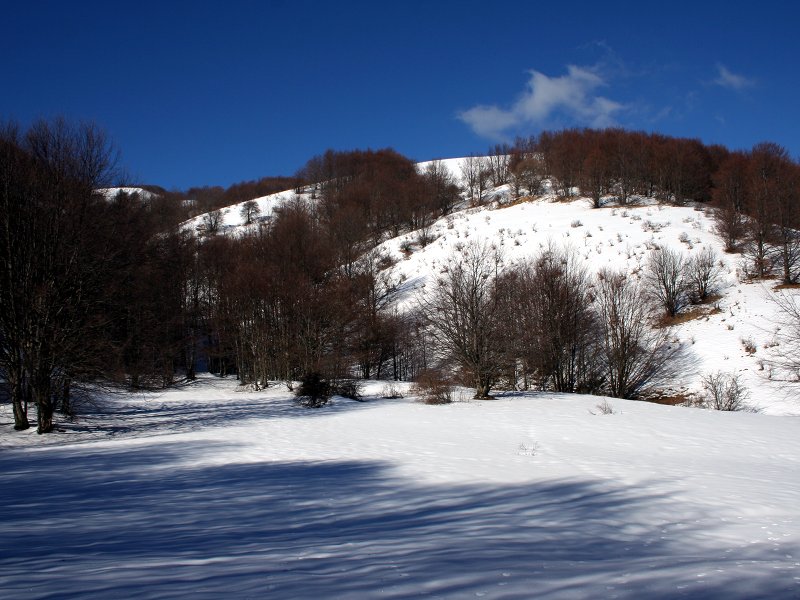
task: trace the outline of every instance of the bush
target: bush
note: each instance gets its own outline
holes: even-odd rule
[[[706,247],[698,254],[689,259],[686,265],[686,280],[690,303],[699,304],[707,301],[709,297],[716,293],[722,273],[722,264],[712,248]]]
[[[649,256],[645,272],[645,280],[650,296],[665,312],[670,317],[675,317],[683,308],[688,300],[686,292],[688,287],[685,273],[687,266],[687,260],[682,253],[666,248],[656,248]]]
[[[704,393],[703,406],[710,409],[724,411],[739,411],[748,409],[746,402],[750,392],[743,385],[738,374],[723,373],[718,371],[704,376],[702,382]]]
[[[401,399],[404,397],[398,386],[394,384],[387,384],[383,389],[380,396],[384,399]]]
[[[438,371],[429,370],[421,372],[411,389],[412,394],[419,397],[422,402],[432,405],[447,404],[452,403],[452,387],[451,382]]]
[[[363,399],[362,393],[363,385],[360,380],[347,378],[335,381],[331,386],[331,393],[337,395],[353,400],[360,401]]]
[[[330,381],[325,378],[318,372],[310,372],[301,378],[300,385],[295,389],[295,394],[299,402],[304,406],[312,408],[317,408],[325,405],[330,398],[332,391]]]

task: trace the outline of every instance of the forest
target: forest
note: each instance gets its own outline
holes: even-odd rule
[[[15,430],[30,428],[29,407],[35,407],[37,432],[52,432],[58,412],[69,418],[98,389],[161,389],[194,378],[199,370],[237,378],[242,386],[288,385],[310,406],[320,406],[332,392],[358,398],[358,380],[416,381],[429,399],[445,401],[450,381],[474,387],[477,398],[487,398],[495,388],[529,388],[641,398],[655,377],[671,367],[673,350],[665,328],[649,326],[653,317],[667,323],[687,306],[706,302],[715,291],[717,257],[710,253],[689,259],[666,250],[654,252],[641,279],[611,269],[589,274],[566,248],[548,247],[521,264],[501,270],[492,240],[467,243],[411,309],[398,306],[400,283],[387,274],[392,259],[376,250],[383,241],[413,231],[420,246],[430,242],[430,225],[461,207],[485,205],[490,189],[508,185],[508,202],[524,202],[550,189],[561,197],[586,196],[595,208],[622,207],[648,197],[665,204],[700,203],[710,209],[727,251],[744,253],[750,278],[774,277],[787,286],[800,281],[800,167],[781,146],[762,142],[746,152],[658,134],[616,129],[572,129],[543,133],[492,147],[486,155],[463,158],[459,180],[434,160],[424,170],[392,149],[325,152],[310,159],[293,177],[269,177],[225,188],[200,187],[177,193],[150,186],[154,197],[121,192],[109,197],[98,191],[117,182],[115,148],[94,125],[51,120],[23,128],[11,122],[0,126],[0,380],[3,398],[13,405]],[[242,202],[245,221],[260,223],[241,235],[223,235],[210,216],[201,232],[181,225],[190,217]],[[282,206],[270,220],[260,220],[251,199],[288,188],[307,192]]]

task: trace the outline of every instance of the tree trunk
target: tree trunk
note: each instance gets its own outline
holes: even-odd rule
[[[12,402],[14,417],[14,429],[20,431],[28,429],[30,425],[27,414],[27,401],[23,397],[23,392],[20,385],[12,385]]]
[[[37,408],[37,434],[51,433],[54,427],[53,416],[54,409],[49,390],[36,390],[35,397]]]
[[[476,384],[476,391],[474,399],[494,399],[489,393],[491,387],[491,383],[487,377],[478,377]]]
[[[786,240],[786,236],[784,233],[784,241],[782,247],[783,271],[783,284],[789,285],[793,283],[791,275],[791,266],[790,249],[789,244]]]
[[[70,416],[74,416],[71,401],[71,383],[69,378],[66,378],[63,382],[62,388],[61,403],[61,412],[65,415]]]
[[[27,409],[28,405],[25,388],[17,378],[11,378],[10,384],[11,399],[14,416],[14,429],[20,431],[28,429],[30,425],[27,414]]]

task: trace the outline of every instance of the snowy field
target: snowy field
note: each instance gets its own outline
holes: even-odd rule
[[[724,413],[609,399],[614,414],[601,414],[601,398],[534,393],[502,395],[495,401],[463,400],[447,406],[426,406],[409,399],[380,400],[381,382],[366,387],[366,403],[335,398],[333,405],[315,410],[298,407],[282,386],[259,392],[239,392],[233,379],[204,378],[195,384],[160,394],[114,397],[84,408],[85,416],[50,436],[12,432],[6,404],[0,417],[0,598],[242,598],[486,597],[491,598],[800,598],[800,422],[797,418],[745,413]]]

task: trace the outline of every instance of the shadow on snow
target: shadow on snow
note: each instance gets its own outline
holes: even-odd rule
[[[776,568],[773,549],[758,545],[728,549],[715,534],[712,515],[681,515],[680,507],[669,513],[670,498],[598,481],[555,481],[523,485],[419,485],[394,475],[386,464],[364,461],[305,463],[254,463],[196,467],[192,462],[235,447],[227,444],[153,443],[120,449],[83,447],[4,451],[0,461],[0,593],[6,597],[243,597],[384,597],[482,595],[507,598],[672,597],[707,598],[796,597],[797,587],[790,573]],[[674,522],[654,522],[649,513],[676,514]]]

